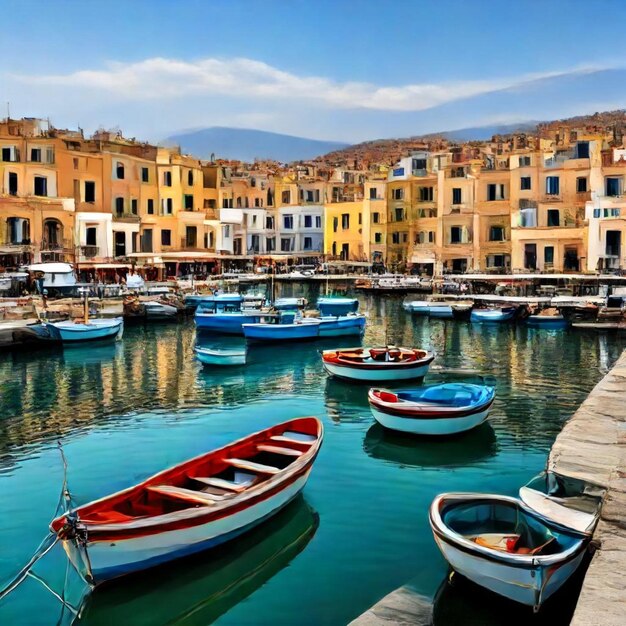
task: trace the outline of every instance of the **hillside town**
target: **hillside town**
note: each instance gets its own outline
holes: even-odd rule
[[[62,130],[39,118],[5,119],[0,122],[0,271],[40,262],[59,261],[74,263],[79,271],[109,282],[132,267],[152,281],[189,274],[204,276],[230,271],[260,271],[271,266],[285,269],[299,264],[317,266],[332,260],[346,270],[369,269],[434,276],[470,273],[620,273],[626,265],[623,247],[626,231],[624,112],[603,121],[586,118],[538,125],[536,132],[493,137],[491,141],[454,143],[441,137],[364,144],[308,162],[285,164],[261,161],[250,164],[218,159],[203,161],[172,148],[153,145],[124,137],[120,132],[99,131],[87,138],[82,130]]]

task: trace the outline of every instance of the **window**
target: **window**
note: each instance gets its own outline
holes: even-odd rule
[[[266,251],[269,252],[275,251],[275,238],[273,237],[267,237],[266,240]]]
[[[462,228],[460,227],[451,227],[450,232],[450,243],[454,244],[461,243],[462,239]]]
[[[408,233],[402,233],[402,241],[403,243],[407,243],[408,241]]]
[[[560,213],[558,209],[549,209],[547,212],[547,227],[558,227],[560,224]]]
[[[79,159],[77,158],[73,158],[73,167],[74,169],[78,169],[79,167]]]
[[[345,213],[341,215],[342,223],[342,229],[345,230],[349,229],[350,225],[350,215]]]
[[[147,214],[154,214],[154,200],[152,199],[147,199]]]
[[[272,216],[266,216],[265,225],[266,229],[269,230],[273,230],[274,228],[274,217]]]
[[[403,188],[399,188],[397,189],[393,189],[392,192],[392,198],[395,200],[403,200],[404,196],[404,190]]]
[[[167,229],[162,229],[161,232],[161,245],[164,246],[171,246],[171,230]]]
[[[577,193],[583,193],[587,192],[587,178],[585,177],[577,177],[576,182],[576,189]]]
[[[372,214],[372,222],[377,224],[380,223],[380,213],[376,212],[375,212],[373,213]]]
[[[404,212],[403,208],[396,208],[395,211],[395,220],[396,222],[400,221],[404,221]]]
[[[146,167],[142,167],[141,170],[141,179],[143,183],[148,183],[149,181],[149,169]]]
[[[429,231],[428,234],[428,242],[433,244],[435,236],[435,232],[433,231]]]
[[[312,250],[313,247],[312,242],[312,237],[304,237],[304,250]]]
[[[197,226],[186,226],[185,244],[187,248],[197,248]]]
[[[256,227],[257,223],[257,215],[255,214],[251,216],[251,225],[255,227]]]
[[[531,157],[529,156],[520,156],[519,159],[519,166],[522,167],[526,167],[531,166]]]
[[[333,232],[335,232],[336,233],[338,229],[338,217],[333,217]]]
[[[547,264],[553,264],[554,262],[554,247],[552,246],[546,246],[544,249],[544,263]]]
[[[283,205],[284,204],[290,204],[291,202],[291,194],[290,190],[287,190],[283,191],[281,196]],[[281,245],[282,247],[282,243],[281,241]]]
[[[8,175],[8,181],[9,189],[8,191],[10,195],[16,196],[18,192],[18,177],[17,173],[11,172]]]
[[[529,177],[521,177],[520,180],[520,189],[523,190],[531,190],[531,177],[527,176]]]
[[[86,228],[85,233],[85,245],[90,246],[97,246],[97,227],[92,226]]]
[[[546,195],[559,195],[559,176],[548,176],[546,179]]]
[[[230,225],[223,225],[222,230],[223,228],[223,237],[227,239],[230,238]]]
[[[492,268],[501,267],[505,267],[505,259],[504,255],[487,255],[487,267]]]
[[[382,243],[382,233],[378,232],[375,232],[374,235],[374,241],[377,245],[378,244]]]
[[[315,216],[315,227],[318,228],[322,228],[322,217],[318,215],[319,216]]]
[[[284,229],[293,229],[293,215],[288,214],[290,215],[284,215],[283,218],[283,225]]]
[[[530,207],[528,208],[520,209],[521,227],[530,228],[537,227],[537,209],[534,207]]]
[[[95,181],[84,181],[84,201],[87,203],[95,203]]]
[[[578,142],[576,146],[574,157],[578,159],[589,158],[589,142]]]
[[[606,177],[605,180],[606,196],[610,196],[613,197],[621,195],[621,178],[617,177]]]
[[[41,149],[39,148],[32,148],[31,151],[31,159],[30,157],[31,162],[41,162]]]
[[[427,160],[422,158],[413,158],[412,161],[412,169],[415,170],[425,170],[427,166]]]
[[[452,204],[455,205],[461,204],[462,200],[461,192],[461,188],[453,188],[452,191]]]
[[[35,176],[34,179],[34,196],[47,196],[47,177]]]
[[[164,174],[164,186],[171,187],[172,185],[172,175],[171,171],[165,171]]]
[[[115,209],[117,214],[119,215],[123,214],[124,210],[124,198],[122,197],[117,197],[115,200]]]
[[[419,187],[419,202],[432,202],[434,195],[434,187]]]
[[[125,171],[124,164],[120,162],[116,162],[116,178],[122,181],[125,177]]]
[[[189,170],[188,173],[187,182],[188,186],[193,186],[194,182],[193,170]]]
[[[310,215],[305,215],[304,218],[304,227],[307,228],[311,228],[312,226],[312,216]]]
[[[377,198],[377,190],[375,187],[371,187],[369,190],[369,199],[372,200],[376,200]]]
[[[131,212],[133,215],[137,215],[138,213],[138,203],[137,199],[133,198],[132,200],[131,198]]]
[[[11,162],[15,160],[17,160],[13,158],[14,150],[14,148],[8,147],[3,147],[2,150],[2,161],[5,162]]]
[[[593,217],[596,218],[600,218],[601,216],[601,209],[597,208],[593,209]]]
[[[491,226],[489,233],[489,241],[505,241],[504,232],[504,226]]]
[[[153,252],[152,237],[152,229],[144,229],[144,230],[141,236],[141,252],[148,253]]]
[[[291,241],[293,241],[289,238],[281,238],[281,251],[284,252],[290,252],[292,248],[291,247]]]
[[[400,233],[398,232],[393,232],[392,235],[392,243],[395,244],[399,244],[400,242]]]
[[[359,212],[358,217],[358,224],[361,225],[362,225],[362,214],[363,213]]]
[[[166,198],[162,199],[162,211],[164,215],[172,215],[173,211],[173,202],[172,198]]]
[[[187,211],[193,211],[193,199],[194,199],[193,195],[188,194],[184,194],[184,209]]]
[[[15,217],[9,217],[7,220],[8,234],[9,242],[12,244],[21,244],[26,245],[30,243],[30,224],[28,219]]]
[[[487,201],[496,201],[505,199],[505,188],[504,184],[489,184],[487,190]]]

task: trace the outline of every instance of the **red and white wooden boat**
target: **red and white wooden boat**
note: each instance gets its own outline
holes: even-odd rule
[[[353,348],[334,350],[327,350],[322,352],[323,366],[328,373],[337,377],[352,380],[375,381],[387,381],[417,379],[425,376],[434,357],[433,353],[418,349],[388,346],[379,348]]]
[[[69,558],[86,579],[96,585],[105,581],[213,547],[234,538],[270,517],[292,500],[304,488],[323,439],[323,426],[316,417],[305,417],[291,420],[264,430],[160,472],[137,485],[77,508],[52,521],[51,528],[62,540]]]

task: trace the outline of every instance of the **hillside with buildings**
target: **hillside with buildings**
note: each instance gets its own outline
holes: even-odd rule
[[[488,141],[454,143],[442,137],[371,142],[316,159],[283,165],[269,160],[249,164],[221,159],[207,160],[170,148],[127,139],[120,134],[101,130],[88,138],[80,131],[56,129],[44,120],[29,118],[0,120],[0,271],[39,261],[68,261],[105,276],[133,265],[151,278],[218,271],[224,267],[248,268],[273,262],[315,263],[328,258],[350,262],[382,262],[390,269],[437,275],[453,272],[619,272],[625,268],[626,206],[624,191],[626,169],[625,114],[619,111],[539,124],[536,131],[495,136]]]

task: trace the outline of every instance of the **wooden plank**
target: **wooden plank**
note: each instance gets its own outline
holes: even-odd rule
[[[280,473],[282,470],[278,468],[242,459],[232,458],[226,458],[224,462],[238,468],[250,471],[274,475]]]
[[[292,448],[288,448],[277,446],[270,445],[266,444],[262,444],[257,446],[257,450],[265,452],[297,457],[305,453],[300,450],[296,450]]]
[[[147,487],[148,490],[159,494],[186,501],[209,505],[215,504],[216,500],[213,496],[209,497],[209,496],[200,492],[168,485],[162,485],[158,486],[151,486]]]
[[[273,441],[285,443],[294,443],[309,446],[313,445],[313,443],[317,440],[309,441],[295,439],[284,435],[277,435],[269,437]]]
[[[207,485],[227,490],[232,492],[239,493],[243,491],[249,487],[251,483],[240,484],[230,481],[218,478],[210,477],[193,477],[193,481],[194,480],[201,482]]]

